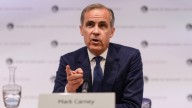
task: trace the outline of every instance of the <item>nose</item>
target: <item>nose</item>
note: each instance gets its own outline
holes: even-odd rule
[[[99,27],[97,26],[95,26],[93,30],[93,34],[95,35],[99,35]]]

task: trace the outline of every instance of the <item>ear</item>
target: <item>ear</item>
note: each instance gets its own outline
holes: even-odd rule
[[[111,39],[114,35],[115,31],[115,27],[113,27],[111,31],[111,35],[110,37]]]
[[[83,30],[82,25],[79,25],[80,33],[82,37],[83,35]]]

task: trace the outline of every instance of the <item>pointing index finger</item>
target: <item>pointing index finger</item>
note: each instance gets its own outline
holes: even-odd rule
[[[65,70],[67,74],[67,76],[71,75],[71,70],[69,65],[66,65],[66,70]]]

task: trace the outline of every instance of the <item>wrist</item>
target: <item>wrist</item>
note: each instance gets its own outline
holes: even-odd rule
[[[75,90],[71,85],[67,84],[66,83],[66,88],[68,93],[75,93],[76,92],[76,88]]]

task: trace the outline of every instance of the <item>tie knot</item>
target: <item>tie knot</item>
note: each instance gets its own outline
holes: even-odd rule
[[[94,57],[95,61],[96,61],[96,65],[100,65],[100,60],[101,62],[102,58],[101,56],[96,56],[98,57]]]

